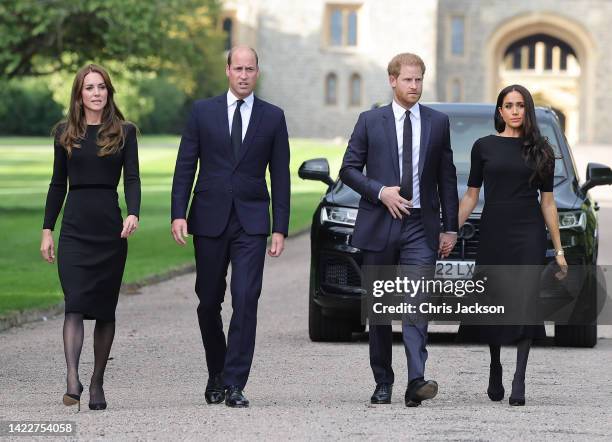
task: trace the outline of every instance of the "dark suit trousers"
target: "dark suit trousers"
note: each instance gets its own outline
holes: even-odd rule
[[[222,373],[225,386],[234,385],[244,388],[248,378],[254,353],[258,302],[261,290],[267,235],[247,235],[241,225],[233,207],[224,233],[217,237],[193,236],[197,273],[195,289],[200,302],[197,309],[198,319],[205,351],[209,377]],[[233,310],[226,343],[221,314],[222,305],[226,288],[226,276],[230,261],[232,266],[231,286],[232,306]]]
[[[413,209],[410,216],[404,216],[404,220],[393,220],[388,246],[381,252],[363,251],[363,265],[375,265],[379,266],[396,265],[412,265],[410,271],[422,272],[423,268],[418,266],[435,266],[437,252],[428,244],[419,209]],[[392,367],[392,325],[369,325],[369,336],[370,362],[376,383],[394,383],[394,375]],[[402,333],[408,368],[408,381],[424,377],[425,365],[427,358],[427,321],[403,321],[402,328]],[[418,280],[420,275],[410,275]]]

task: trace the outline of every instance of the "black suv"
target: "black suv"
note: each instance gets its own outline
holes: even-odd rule
[[[319,180],[328,185],[327,192],[314,213],[311,230],[311,259],[309,301],[309,334],[312,341],[350,341],[352,332],[363,332],[366,328],[361,323],[361,299],[364,293],[361,284],[361,251],[350,244],[360,196],[339,180],[334,181],[330,176],[327,159],[320,158],[306,161],[300,166],[299,175],[302,179]],[[569,264],[597,264],[598,236],[597,204],[588,194],[589,189],[599,185],[612,184],[612,170],[604,165],[589,163],[584,184],[580,185],[571,150],[561,128],[558,117],[551,109],[537,107],[536,114],[541,133],[548,137],[558,156],[555,167],[554,194],[559,213],[562,244]],[[470,164],[471,147],[476,139],[492,133],[494,106],[486,104],[462,104],[439,103],[427,105],[448,115],[451,126],[451,141],[457,173],[459,198],[465,193]],[[473,266],[479,239],[479,223],[484,201],[481,191],[481,201],[459,233],[458,243],[448,258],[436,264],[436,275],[442,277],[459,277]],[[585,347],[594,347],[597,339],[597,322],[583,325],[555,325],[555,343],[559,345]],[[596,283],[585,285],[585,298],[596,304]],[[547,260],[553,260],[554,250],[549,238]]]

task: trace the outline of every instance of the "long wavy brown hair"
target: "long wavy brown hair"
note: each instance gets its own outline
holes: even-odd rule
[[[101,75],[107,88],[107,102],[103,110],[101,125],[97,135],[97,144],[100,148],[97,156],[101,157],[114,154],[122,149],[125,141],[125,132],[123,127],[124,117],[114,101],[114,95],[115,91],[109,75],[105,69],[98,65],[90,64],[78,70],[73,83],[69,108],[67,118],[59,122],[53,129],[53,135],[59,135],[59,142],[66,150],[70,157],[73,148],[80,148],[81,141],[86,137],[87,124],[82,97],[82,93],[85,77],[90,73],[97,73]]]

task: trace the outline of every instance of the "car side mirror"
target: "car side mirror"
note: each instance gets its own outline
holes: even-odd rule
[[[334,180],[331,178],[329,164],[326,158],[317,158],[315,159],[311,159],[303,162],[299,169],[298,174],[299,177],[306,180],[310,180],[321,181],[330,186],[334,185]]]
[[[585,192],[592,188],[596,186],[604,185],[608,185],[612,184],[612,169],[605,165],[597,163],[588,163],[587,167],[586,176],[586,181],[581,188],[582,191]]]

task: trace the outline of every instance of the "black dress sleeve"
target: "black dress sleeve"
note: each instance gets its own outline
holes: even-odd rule
[[[471,151],[471,165],[469,177],[467,184],[468,187],[481,188],[483,181],[483,169],[482,158],[480,152],[479,143],[478,139],[474,144]]]
[[[138,148],[136,132],[136,128],[132,125],[127,125],[125,129],[126,130],[124,150],[123,177],[125,198],[127,207],[128,215],[132,215],[139,216],[141,200],[141,185],[139,173]]]
[[[67,181],[68,177],[67,162],[67,151],[59,144],[59,135],[57,135],[54,142],[54,157],[53,172],[46,200],[44,221],[43,225],[43,229],[54,229],[57,218],[61,210],[67,191]]]
[[[539,180],[539,188],[540,192],[553,192],[554,182],[554,173],[555,167],[554,163],[553,163],[550,174],[543,180]],[[549,151],[551,156],[555,159],[555,154],[552,147],[548,146]],[[553,158],[553,162],[556,161]]]

